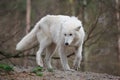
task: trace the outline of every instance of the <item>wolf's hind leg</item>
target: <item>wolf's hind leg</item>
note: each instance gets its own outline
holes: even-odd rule
[[[37,64],[42,67],[43,67],[43,62],[41,56],[41,55],[46,47],[50,45],[51,44],[51,40],[47,37],[44,37],[41,41],[40,39],[40,44],[38,52],[37,50],[36,58]]]
[[[51,44],[51,45],[47,47],[46,51],[45,62],[46,66],[48,69],[52,69],[51,63],[51,59],[54,54],[55,46],[55,44]]]

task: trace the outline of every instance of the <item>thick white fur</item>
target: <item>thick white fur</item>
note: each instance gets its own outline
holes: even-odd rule
[[[82,58],[82,47],[84,39],[85,34],[83,29],[81,21],[76,18],[77,17],[72,17],[61,15],[48,15],[44,17],[39,21],[37,22],[35,26],[29,34],[28,34],[17,44],[16,49],[17,50],[25,50],[31,47],[38,42],[40,43],[39,48],[36,55],[36,60],[38,65],[43,66],[43,62],[41,56],[41,55],[45,48],[46,49],[47,49],[46,53],[45,62],[48,68],[52,68],[51,63],[51,58],[54,52],[53,51],[55,50],[55,46],[57,46],[58,49],[57,50],[59,54],[61,62],[62,65],[64,70],[70,70],[70,67],[69,67],[66,55],[66,53],[65,53],[68,47],[75,47],[76,49],[75,54],[76,52],[76,55],[73,66],[74,66],[75,69],[78,69],[79,66]]]

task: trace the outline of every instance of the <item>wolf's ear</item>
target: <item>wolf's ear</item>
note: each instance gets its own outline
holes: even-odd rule
[[[76,31],[79,31],[81,27],[80,25],[79,27],[75,28]]]

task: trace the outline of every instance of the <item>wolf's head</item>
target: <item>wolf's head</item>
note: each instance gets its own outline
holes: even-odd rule
[[[62,33],[64,40],[64,45],[68,46],[71,45],[71,44],[77,36],[78,33],[79,35],[79,32],[82,26],[81,22],[76,18],[74,18],[76,17],[72,18],[64,23],[63,26],[62,30],[63,29],[62,31],[63,35]]]

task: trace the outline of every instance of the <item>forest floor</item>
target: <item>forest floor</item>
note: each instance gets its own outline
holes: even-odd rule
[[[28,70],[22,70],[24,69],[20,70],[20,69],[18,70],[17,68],[17,71],[6,72],[4,71],[0,72],[0,80],[120,80],[120,76],[116,76],[105,74],[95,73],[91,72],[87,72],[73,71],[69,71],[55,70],[51,72],[47,71],[43,71],[41,76],[40,74],[39,76],[34,73],[33,73]]]

